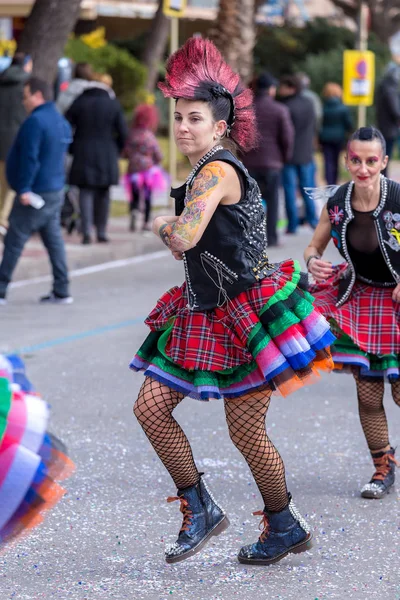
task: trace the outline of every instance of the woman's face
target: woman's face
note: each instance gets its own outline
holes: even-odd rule
[[[350,142],[347,148],[346,159],[346,165],[355,184],[359,188],[367,188],[376,184],[379,179],[381,171],[386,167],[388,160],[388,156],[383,156],[383,149],[379,141],[375,139],[370,141],[366,141],[354,140]]]
[[[214,146],[223,135],[226,128],[226,121],[221,121],[215,122],[212,113],[211,109],[206,102],[181,99],[178,99],[174,113],[174,135],[177,147],[182,153],[195,162]]]

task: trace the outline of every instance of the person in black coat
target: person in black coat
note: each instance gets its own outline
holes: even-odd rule
[[[302,95],[302,86],[300,80],[295,75],[288,75],[281,78],[278,90],[279,100],[284,103],[289,110],[295,132],[294,147],[292,155],[288,163],[284,165],[282,177],[288,221],[287,233],[292,234],[296,233],[299,221],[296,203],[296,194],[298,185],[305,204],[305,219],[314,229],[318,221],[313,200],[306,192],[304,188],[315,187],[315,171],[313,157],[313,153],[316,130],[316,118],[313,104],[310,99]]]
[[[319,139],[324,157],[325,173],[325,177],[327,185],[336,185],[339,173],[339,164],[340,154],[345,145],[346,137],[352,129],[353,125],[350,110],[342,101],[343,90],[340,85],[334,82],[327,82],[323,88],[322,95],[324,100],[323,105],[323,112],[322,125],[319,134]]]
[[[74,156],[69,177],[69,183],[80,188],[80,206],[83,238],[81,243],[86,244],[91,243],[91,232],[93,220],[97,231],[97,241],[102,242],[107,242],[106,230],[109,212],[110,198],[109,187],[118,183],[119,178],[118,157],[124,147],[128,132],[121,106],[117,100],[110,97],[109,93],[103,89],[93,88],[85,91],[76,99],[66,113],[66,117],[74,128],[74,138],[69,152]]]

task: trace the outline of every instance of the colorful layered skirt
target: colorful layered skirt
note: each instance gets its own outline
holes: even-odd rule
[[[0,543],[8,542],[20,534],[28,531],[43,520],[44,512],[56,504],[66,492],[57,481],[67,478],[73,472],[73,464],[67,456],[64,448],[60,441],[46,432],[49,410],[47,403],[36,393],[26,376],[23,363],[18,356],[0,356]]]
[[[289,260],[280,264],[279,269],[271,276],[256,283],[250,288],[225,304],[212,310],[197,312],[187,309],[186,286],[174,287],[164,294],[146,320],[151,332],[131,362],[130,367],[190,397],[201,400],[216,398],[237,398],[257,389],[268,388],[282,395],[286,395],[317,378],[320,371],[328,371],[333,367],[329,347],[335,339],[326,320],[313,306],[313,298],[300,284],[304,278],[296,261]]]
[[[384,378],[390,381],[398,379],[400,374],[400,304],[392,300],[393,287],[373,287],[356,280],[349,299],[340,307],[336,307],[340,277],[348,267],[345,263],[334,267],[334,271],[332,277],[324,283],[311,286],[310,291],[315,299],[315,305],[330,322],[333,332],[337,338],[331,349],[336,371],[349,372],[355,367],[359,368],[362,376]]]

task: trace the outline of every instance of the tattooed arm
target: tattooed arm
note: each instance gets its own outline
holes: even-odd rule
[[[199,172],[188,195],[186,206],[176,222],[172,223],[161,217],[156,218],[153,225],[153,230],[157,232],[164,244],[174,252],[183,252],[195,246],[201,238],[219,203],[229,190],[233,180],[229,165],[216,161],[208,164]],[[229,177],[226,176],[229,169]],[[233,176],[237,177],[234,172]]]

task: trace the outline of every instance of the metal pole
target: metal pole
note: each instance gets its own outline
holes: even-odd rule
[[[361,2],[359,18],[359,38],[358,45],[360,51],[364,51],[368,49],[368,24],[369,8],[365,2]],[[358,105],[358,127],[362,127],[366,125],[366,121],[367,107],[364,105]]]
[[[177,176],[177,152],[173,132],[174,118],[175,100],[171,98],[169,105],[169,169],[171,180],[171,185],[175,187]],[[170,28],[170,54],[173,54],[178,49],[179,41],[179,19],[176,17],[171,17],[170,20],[171,27]]]

